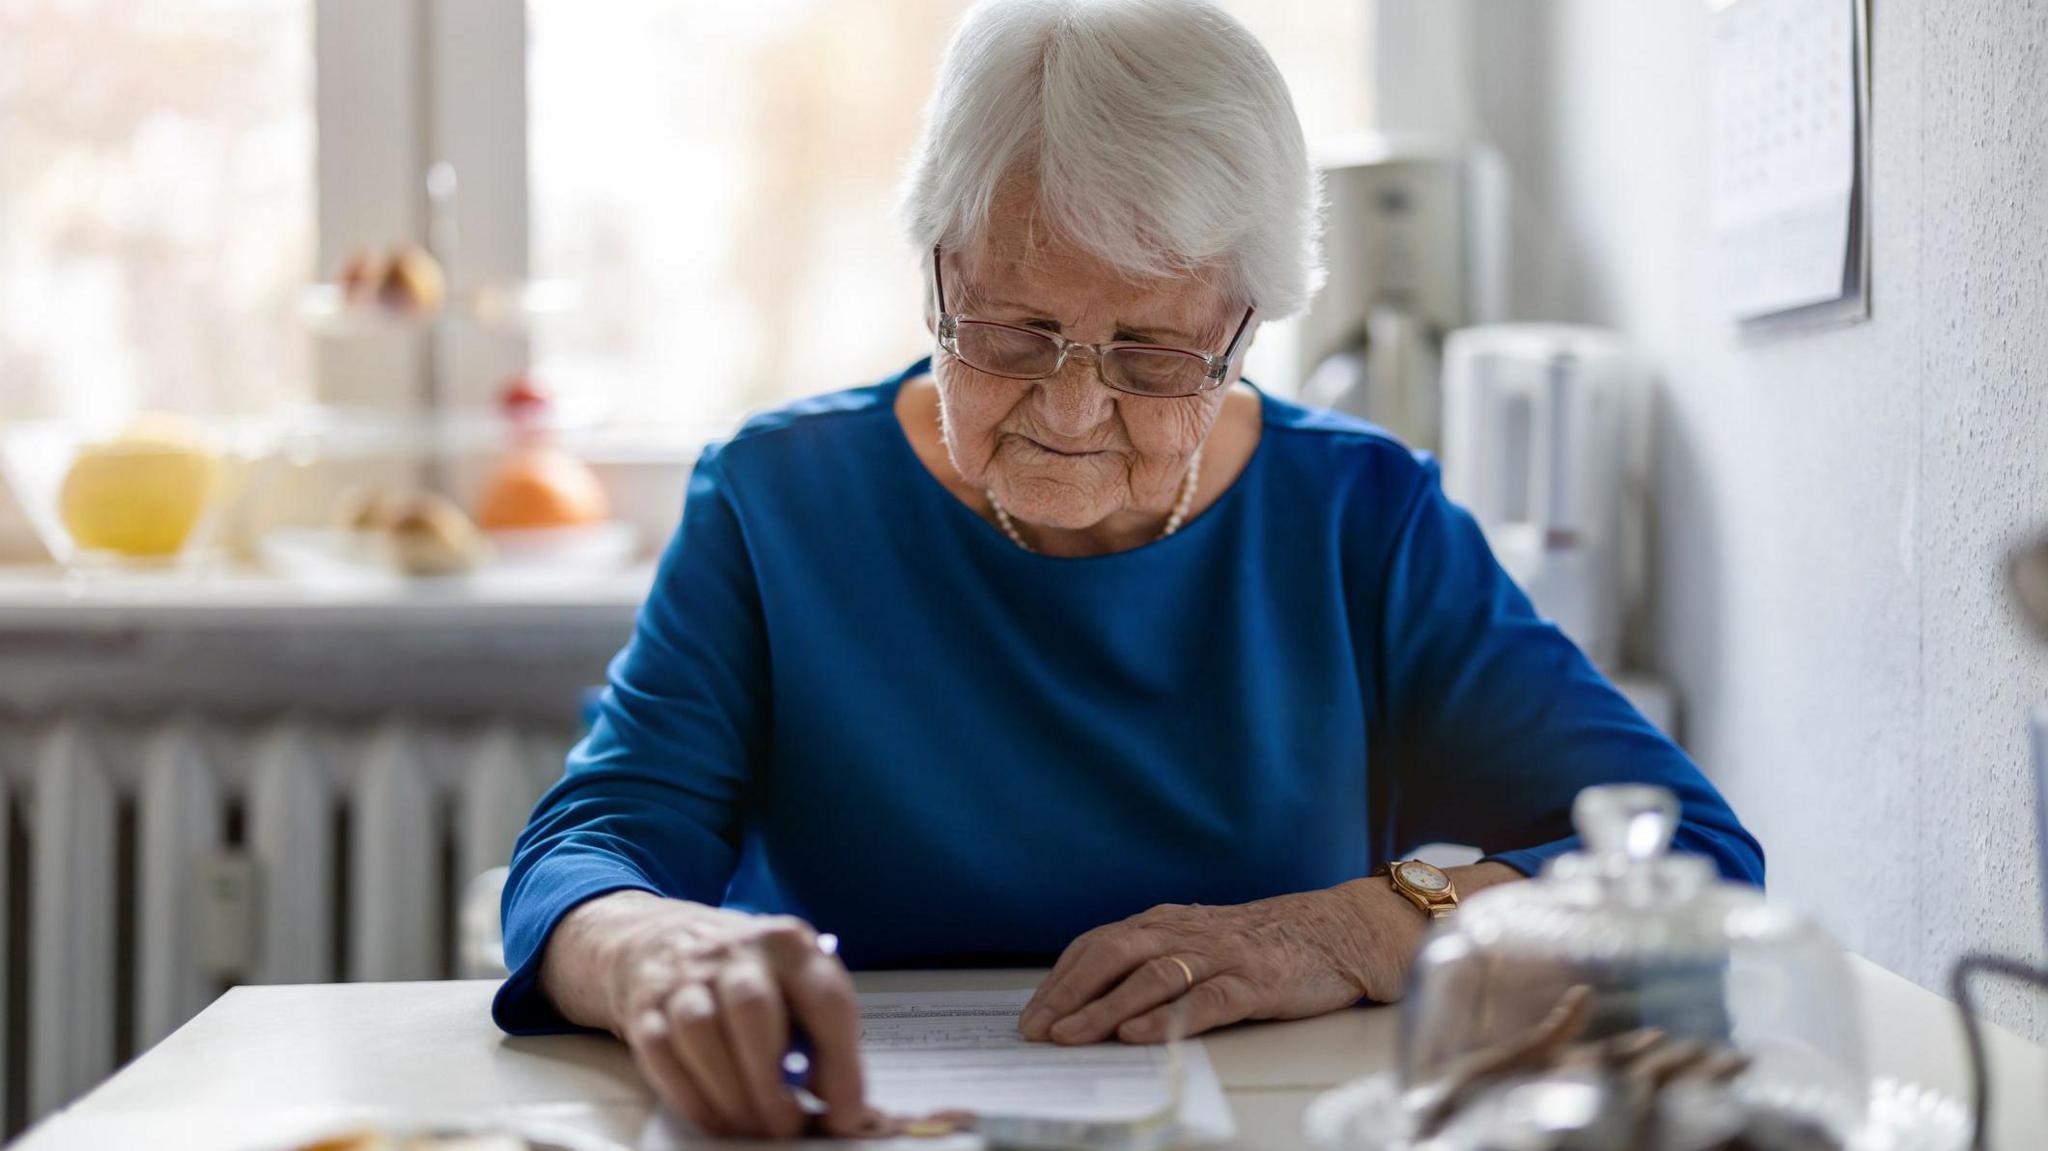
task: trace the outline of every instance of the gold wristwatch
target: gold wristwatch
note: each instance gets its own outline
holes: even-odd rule
[[[1432,920],[1447,918],[1455,911],[1459,900],[1456,890],[1449,876],[1439,868],[1420,860],[1402,860],[1389,863],[1385,869],[1393,889],[1406,898]]]

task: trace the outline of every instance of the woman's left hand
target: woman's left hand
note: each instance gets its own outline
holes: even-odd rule
[[[1019,1018],[1025,1038],[1067,1044],[1092,1043],[1115,1037],[1134,1044],[1168,1040],[1174,1000],[1184,1000],[1183,1034],[1191,1035],[1239,1021],[1306,1018],[1369,1000],[1384,1002],[1400,998],[1408,967],[1430,921],[1382,878],[1357,880],[1320,891],[1291,894],[1233,906],[1163,905],[1082,935],[1067,948]],[[1500,875],[1471,876],[1479,887],[1513,875],[1497,863],[1458,872],[1499,869]]]

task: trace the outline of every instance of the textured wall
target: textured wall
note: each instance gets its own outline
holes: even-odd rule
[[[2048,693],[2048,653],[2031,647],[2006,608],[2000,573],[2004,550],[2048,512],[2048,5],[2035,0],[1873,0],[1873,319],[1850,327],[1763,339],[1741,337],[1714,306],[1705,197],[1708,16],[1701,0],[1474,0],[1470,18],[1473,128],[1505,149],[1517,178],[1519,259],[1512,287],[1521,315],[1607,322],[1633,335],[1661,369],[1657,597],[1649,657],[1679,684],[1689,745],[1766,843],[1773,895],[1813,911],[1851,948],[1931,988],[1961,950],[1980,947],[2041,958],[2044,932],[2023,716]],[[2003,988],[1987,998],[2002,1022],[2048,1039],[2048,1007]]]

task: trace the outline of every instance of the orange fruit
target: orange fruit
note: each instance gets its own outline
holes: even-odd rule
[[[536,447],[517,450],[503,461],[487,485],[478,521],[486,530],[563,527],[600,522],[610,517],[609,501],[602,486],[590,468],[571,455],[554,448]]]

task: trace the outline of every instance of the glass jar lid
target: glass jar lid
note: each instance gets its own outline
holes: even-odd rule
[[[1869,1088],[1847,958],[1825,933],[1750,887],[1721,881],[1708,859],[1671,852],[1680,804],[1665,788],[1622,785],[1588,788],[1574,802],[1573,817],[1583,849],[1554,859],[1537,878],[1476,892],[1426,940],[1414,964],[1403,1009],[1401,1078],[1425,1127],[1499,1120],[1503,1100],[1577,1100],[1585,1123],[1612,1123],[1618,1107],[1637,1125],[1682,1113],[1702,1122],[1780,1122],[1812,1128],[1816,1147],[1844,1146],[1862,1125]]]
[[[1500,951],[1553,959],[1705,961],[1726,954],[1733,941],[1801,931],[1799,918],[1769,904],[1752,888],[1719,882],[1709,859],[1669,852],[1680,812],[1669,790],[1636,784],[1586,788],[1574,802],[1573,819],[1585,850],[1555,856],[1537,881],[1500,886],[1474,895],[1459,908],[1459,931],[1475,943]]]

